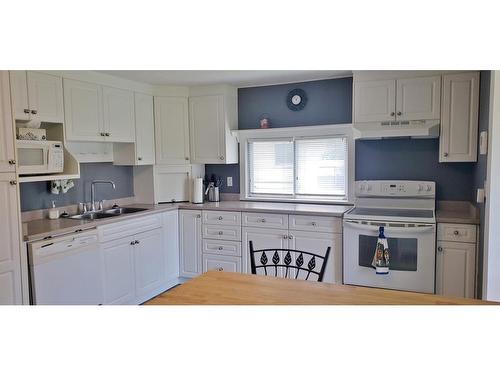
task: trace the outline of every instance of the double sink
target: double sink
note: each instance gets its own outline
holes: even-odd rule
[[[94,220],[106,218],[110,218],[128,214],[139,212],[148,210],[145,208],[123,207],[117,207],[119,208],[114,208],[106,210],[93,212],[88,212],[76,215],[70,216],[69,219],[82,220]]]

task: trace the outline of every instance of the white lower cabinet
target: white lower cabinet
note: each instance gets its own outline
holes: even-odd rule
[[[133,241],[133,237],[126,237],[122,239],[109,242],[101,245],[102,255],[104,282],[104,304],[124,304],[133,302],[135,292],[134,281],[134,269],[133,248],[131,244]]]
[[[438,247],[436,263],[436,294],[457,297],[474,298],[475,264],[475,259],[476,243],[466,243],[443,241],[438,241]]]
[[[211,270],[231,272],[242,272],[242,263],[240,257],[230,256],[215,255],[209,254],[203,254],[203,272]]]
[[[202,244],[201,211],[197,210],[179,210],[179,235],[180,257],[180,276],[185,277],[194,277],[202,273],[201,254]]]

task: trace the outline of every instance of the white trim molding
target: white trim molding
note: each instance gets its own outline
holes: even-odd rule
[[[232,132],[240,144],[240,200],[277,201],[283,202],[308,203],[352,204],[354,200],[355,160],[355,145],[352,124],[333,124],[331,125],[322,125],[308,126],[288,127],[264,129],[238,130]],[[253,197],[249,195],[248,186],[248,162],[247,158],[248,152],[248,140],[265,140],[289,138],[295,139],[306,137],[338,137],[343,136],[347,138],[347,199],[339,200],[312,198],[311,199],[297,198],[292,199],[284,197]]]

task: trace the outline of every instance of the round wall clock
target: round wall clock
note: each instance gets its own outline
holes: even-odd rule
[[[287,98],[287,104],[288,108],[294,111],[298,111],[303,109],[305,106],[307,102],[307,97],[305,91],[301,89],[293,89],[288,93]]]

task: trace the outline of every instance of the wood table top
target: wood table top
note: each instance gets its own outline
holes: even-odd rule
[[[481,300],[449,297],[430,294],[398,291],[383,289],[324,283],[310,281],[294,280],[263,276],[227,272],[209,271],[148,301],[145,305],[466,305],[487,304],[491,302]]]

